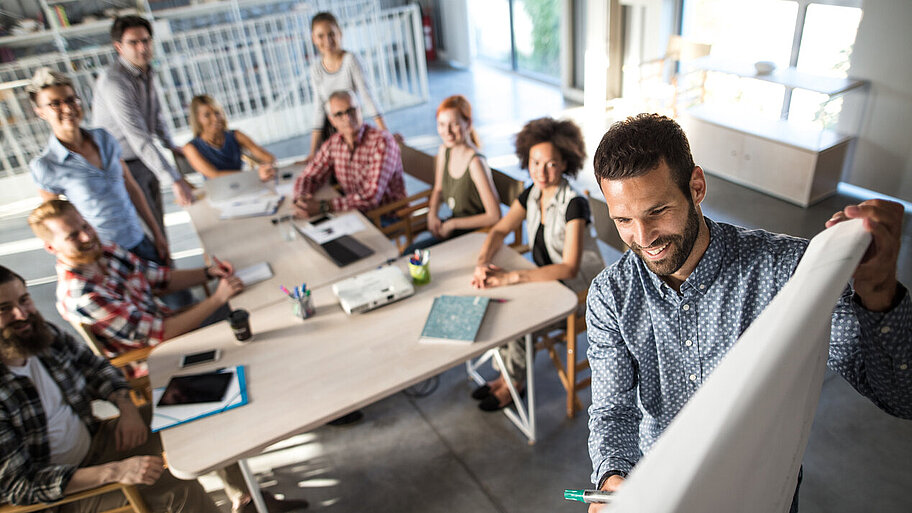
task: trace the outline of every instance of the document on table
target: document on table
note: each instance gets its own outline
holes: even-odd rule
[[[274,275],[268,262],[261,262],[236,271],[235,274],[242,282],[245,287],[270,279]]]
[[[305,235],[318,244],[322,244],[328,242],[344,235],[350,235],[356,233],[365,229],[364,223],[358,215],[354,213],[350,213],[330,218],[315,225],[307,223],[299,228]]]
[[[152,432],[155,432],[238,407],[247,404],[248,400],[244,366],[237,366],[232,368],[224,369],[220,372],[233,374],[232,379],[221,401],[189,404],[179,404],[162,406],[158,404],[164,394],[166,387],[160,387],[153,390],[153,408],[152,419],[150,427]]]
[[[284,197],[270,193],[240,196],[231,200],[220,202],[210,202],[214,208],[220,210],[220,219],[227,219],[271,215],[275,213]]]
[[[860,220],[839,223],[817,235],[810,244],[793,276],[758,318],[747,329],[704,384],[691,399],[652,448],[639,462],[611,503],[611,513],[685,513],[730,512],[754,513],[787,512],[791,503],[801,463],[820,394],[827,357],[833,308],[871,241]]]

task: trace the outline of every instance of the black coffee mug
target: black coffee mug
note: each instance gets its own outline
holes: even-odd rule
[[[229,316],[229,322],[235,337],[239,342],[248,342],[252,337],[249,321],[249,314],[246,310],[240,309],[233,310]]]

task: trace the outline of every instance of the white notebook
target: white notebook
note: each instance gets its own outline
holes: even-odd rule
[[[248,287],[254,284],[270,279],[274,275],[268,262],[261,262],[236,271],[235,275],[240,278],[244,286]]]

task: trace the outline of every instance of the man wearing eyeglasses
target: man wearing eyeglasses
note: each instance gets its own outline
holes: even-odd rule
[[[44,152],[30,162],[31,175],[43,200],[55,199],[64,194],[95,229],[102,240],[115,243],[141,258],[163,265],[169,265],[170,258],[168,242],[153,213],[142,190],[121,158],[121,149],[114,136],[104,129],[84,129],[80,126],[83,118],[82,104],[69,77],[48,67],[37,70],[30,84],[26,87],[36,115],[48,123],[52,131]],[[140,223],[141,218],[152,231],[153,241],[146,236]]]
[[[326,108],[329,120],[337,132],[322,145],[315,156],[295,182],[295,213],[300,217],[310,217],[316,215],[357,209],[363,212],[406,197],[399,146],[391,133],[364,123],[356,96],[350,91],[336,91],[327,99]],[[317,200],[311,196],[328,180],[330,173],[334,175],[343,191],[343,196],[327,200]]]
[[[192,188],[154,144],[156,138],[167,148],[177,153],[181,151],[173,142],[165,122],[154,84],[152,27],[149,21],[139,16],[132,15],[116,18],[112,26],[111,37],[115,48],[120,57],[99,76],[95,86],[93,106],[93,124],[115,135],[123,150],[123,157],[135,179],[143,190],[162,230],[164,230],[162,201],[159,180],[173,181],[172,187],[176,202],[181,205],[187,205],[193,202]]]

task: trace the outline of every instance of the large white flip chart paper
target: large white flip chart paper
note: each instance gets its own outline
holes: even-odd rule
[[[712,512],[787,513],[793,496],[799,469],[820,394],[828,350],[832,310],[871,241],[859,219],[835,225],[813,238],[793,277],[743,335],[692,399],[688,402],[648,454],[643,457],[606,510],[615,513],[707,513]]]

